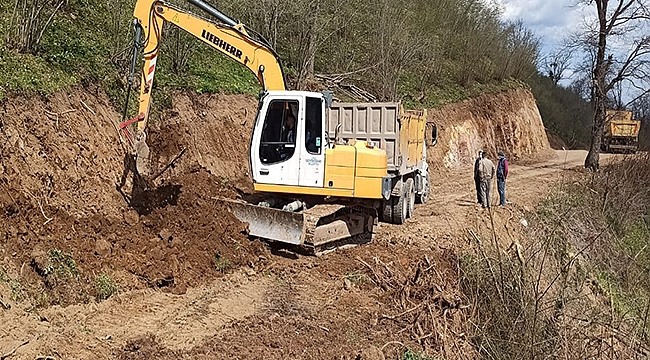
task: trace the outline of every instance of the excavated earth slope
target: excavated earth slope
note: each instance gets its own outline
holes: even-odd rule
[[[212,196],[235,196],[236,181],[245,176],[247,137],[242,129],[254,116],[248,110],[255,100],[241,97],[203,97],[205,103],[194,103],[188,96],[179,96],[165,123],[153,125],[150,137],[159,168],[183,146],[189,150],[177,167],[166,174],[155,189],[138,194],[136,210],[130,209],[125,199],[133,195],[127,182],[124,197],[115,188],[122,175],[123,154],[113,122],[120,120],[103,93],[76,90],[47,97],[16,97],[3,104],[4,115],[0,120],[2,160],[0,164],[0,258],[4,272],[12,279],[28,279],[15,297],[44,293],[43,302],[50,304],[67,304],[86,301],[96,295],[95,280],[100,273],[107,273],[128,287],[164,287],[179,292],[220,275],[223,271],[256,260],[260,244],[251,243],[242,232],[243,228]],[[73,266],[64,266],[68,258],[75,260]]]
[[[48,97],[15,97],[2,103],[4,115],[0,120],[2,159],[0,163],[0,221],[0,260],[9,277],[24,277],[32,280],[23,291],[29,295],[47,291],[46,304],[68,304],[88,300],[97,293],[94,279],[101,273],[107,273],[134,288],[159,286],[179,292],[220,275],[223,271],[254,261],[259,253],[260,244],[250,243],[242,233],[243,227],[213,198],[250,192],[248,149],[256,108],[256,99],[239,95],[201,95],[175,94],[172,108],[152,120],[148,141],[153,151],[154,167],[161,168],[184,147],[187,153],[157,181],[157,189],[132,194],[128,180],[122,195],[115,189],[123,170],[123,154],[114,124],[119,118],[102,91],[73,90]],[[457,168],[472,162],[477,150],[482,148],[494,153],[503,149],[512,159],[521,160],[542,156],[550,148],[533,97],[526,89],[481,97],[430,111],[429,121],[438,125],[439,144],[429,150],[429,161],[434,168]],[[76,261],[72,282],[56,278],[57,254],[67,255]],[[136,209],[130,209],[125,200],[132,195],[136,201]]]
[[[488,94],[459,103],[446,105],[439,109],[429,110],[429,122],[438,125],[438,145],[428,151],[429,163],[435,168],[459,169],[473,162],[479,150],[486,150],[494,159],[498,151],[503,151],[511,160],[518,161],[538,160],[551,156],[549,141],[538,109],[533,94],[523,88],[494,94]]]

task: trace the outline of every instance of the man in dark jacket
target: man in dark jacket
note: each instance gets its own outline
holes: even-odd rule
[[[500,206],[505,206],[507,203],[506,199],[505,186],[506,181],[508,174],[509,167],[507,158],[506,158],[504,153],[500,151],[498,154],[499,158],[498,160],[496,173],[498,190],[500,198]]]
[[[482,204],[482,200],[481,196],[480,185],[481,180],[479,174],[479,164],[483,156],[483,152],[481,149],[478,153],[478,156],[475,161],[474,168],[474,178],[476,191],[477,199],[477,203]]]

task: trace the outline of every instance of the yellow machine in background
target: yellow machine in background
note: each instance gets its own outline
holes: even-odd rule
[[[621,110],[606,110],[606,120],[603,135],[601,142],[601,151],[608,152],[636,152],[638,148],[638,143],[641,121],[631,119],[633,115],[631,111]]]
[[[267,197],[256,195],[253,203],[228,201],[231,210],[240,220],[249,223],[250,235],[309,248],[314,253],[349,239],[368,241],[379,213],[384,221],[400,224],[412,215],[415,201],[425,202],[429,193],[428,170],[426,160],[425,131],[426,111],[404,111],[400,103],[336,103],[330,92],[287,91],[279,58],[265,39],[242,24],[231,19],[201,0],[188,0],[220,22],[215,23],[162,1],[138,0],[135,7],[135,44],[142,46],[144,62],[140,88],[138,115],[119,124],[123,137],[131,145],[136,173],[145,177],[151,174],[146,132],[152,90],[163,26],[166,21],[190,33],[214,49],[251,70],[262,85],[257,117],[251,138],[250,161],[254,189]],[[339,205],[336,211],[324,211],[318,206],[325,203]],[[135,47],[132,71],[140,49]]]

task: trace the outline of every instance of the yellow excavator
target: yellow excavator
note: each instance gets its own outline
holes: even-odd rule
[[[168,22],[188,32],[214,49],[251,70],[262,85],[257,115],[251,139],[249,160],[254,188],[257,194],[255,202],[225,201],[235,216],[249,225],[250,235],[282,243],[296,245],[312,253],[320,253],[345,243],[369,241],[378,218],[386,222],[400,224],[412,215],[415,201],[424,202],[428,198],[429,186],[425,140],[426,111],[405,111],[400,103],[336,103],[331,92],[288,91],[279,57],[263,37],[202,0],[188,0],[217,21],[212,21],[165,2],[153,0],[138,0],[134,9],[135,47],[131,68],[132,74],[141,50],[144,57],[139,96],[139,113],[126,121],[126,115],[119,126],[122,137],[128,143],[136,174],[145,178],[152,176],[146,137],[152,89],[164,23]]]

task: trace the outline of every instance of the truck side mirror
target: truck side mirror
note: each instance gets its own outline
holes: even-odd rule
[[[431,144],[428,146],[435,146],[437,143],[438,132],[437,127],[435,124],[431,124],[433,125],[432,130],[432,137]]]

